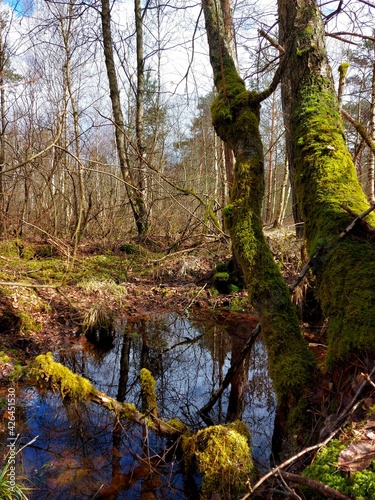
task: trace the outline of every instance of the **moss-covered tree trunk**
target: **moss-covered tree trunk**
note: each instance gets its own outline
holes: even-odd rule
[[[217,134],[233,149],[236,159],[231,203],[225,209],[226,223],[232,239],[234,253],[242,268],[251,303],[257,308],[269,357],[270,371],[278,398],[279,414],[282,418],[289,417],[289,423],[296,422],[293,417],[300,418],[304,413],[301,409],[306,403],[306,395],[313,372],[313,364],[311,355],[301,333],[295,309],[290,300],[289,293],[263,237],[261,209],[264,192],[264,171],[263,148],[259,130],[259,113],[261,100],[271,92],[258,94],[247,90],[243,81],[238,74],[227,42],[220,2],[213,0],[202,0],[203,4],[210,54],[217,94],[212,106],[212,117]],[[283,426],[285,431],[288,425],[285,421]]]
[[[359,222],[343,239],[338,236],[354,220],[353,213],[360,214],[370,207],[357,179],[355,168],[346,145],[340,111],[326,54],[324,38],[324,26],[315,0],[279,0],[280,41],[286,52],[288,64],[282,79],[282,93],[286,128],[289,134],[291,156],[293,160],[293,185],[300,212],[305,223],[305,235],[310,255],[322,247],[316,268],[317,286],[317,296],[324,314],[329,319],[328,334],[328,366],[340,366],[352,354],[360,355],[363,361],[375,350],[375,241],[369,226]],[[375,217],[371,213],[365,221],[374,226]]]

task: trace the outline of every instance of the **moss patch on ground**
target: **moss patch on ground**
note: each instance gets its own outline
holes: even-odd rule
[[[309,478],[314,479],[337,490],[351,498],[358,500],[367,500],[375,497],[375,460],[372,462],[370,467],[364,470],[349,473],[338,468],[338,457],[340,452],[346,448],[348,444],[338,439],[334,439],[327,446],[323,447],[317,455],[313,463],[304,470],[303,475]],[[317,500],[321,499],[321,495],[311,490],[304,488],[304,494],[306,499],[313,500]]]

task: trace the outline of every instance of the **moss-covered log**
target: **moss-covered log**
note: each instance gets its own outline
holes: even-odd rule
[[[301,334],[295,309],[290,300],[289,292],[272,257],[263,235],[261,210],[264,193],[264,170],[263,147],[259,131],[259,120],[260,102],[270,93],[266,91],[259,94],[247,90],[244,82],[239,76],[227,45],[220,4],[214,0],[204,0],[203,4],[210,51],[210,58],[217,90],[217,96],[212,105],[212,116],[215,129],[223,141],[227,142],[235,154],[236,160],[231,201],[224,211],[236,258],[241,265],[251,302],[258,310],[263,334],[269,355],[270,371],[278,398],[279,406],[284,418],[288,413],[290,424],[306,416],[306,395],[315,369],[311,354]]]
[[[142,413],[138,411],[134,404],[128,403],[121,403],[115,399],[99,391],[85,378],[77,374],[73,373],[70,369],[59,363],[55,362],[51,353],[37,356],[33,362],[29,365],[28,372],[28,377],[36,386],[59,392],[62,398],[87,402],[91,401],[104,407],[115,413],[118,417],[126,419],[142,425],[147,425],[153,430],[167,436],[174,437],[178,437],[188,429],[180,422],[176,420],[166,422],[156,417],[156,398],[153,393],[155,381],[148,370],[142,369],[141,386],[142,391],[146,396],[147,400],[153,406],[147,409],[149,413]]]
[[[151,429],[171,439],[181,439],[183,456],[187,474],[194,473],[197,467],[203,477],[202,498],[210,498],[215,495],[219,498],[227,498],[227,493],[237,494],[246,492],[254,473],[254,467],[250,447],[250,435],[247,426],[241,422],[234,422],[226,426],[218,425],[201,430],[194,434],[181,421],[174,419],[167,422],[157,418],[157,401],[155,392],[156,384],[154,379],[149,371],[143,368],[140,373],[141,389],[144,398],[147,413],[140,413],[133,404],[120,402],[97,390],[87,379],[74,373],[63,365],[54,361],[51,353],[38,356],[28,367],[28,378],[39,387],[59,392],[62,398],[97,403],[116,414],[119,419],[126,419],[141,425],[146,425]]]
[[[339,238],[339,234],[353,221],[351,211],[359,215],[369,207],[364,193],[358,180],[351,156],[346,146],[339,103],[336,96],[324,42],[324,26],[318,9],[314,0],[304,0],[297,2],[279,0],[280,41],[286,51],[288,64],[282,81],[284,114],[290,142],[293,184],[300,211],[305,224],[305,235],[309,251],[312,255],[319,246],[323,246],[324,251],[316,270],[317,282],[317,296],[324,315],[330,319],[327,332],[329,349],[327,359],[328,367],[337,366],[346,360],[350,354],[360,355],[364,361],[368,353],[375,353],[375,243],[373,237],[361,225],[357,225],[345,238]],[[374,227],[375,218],[373,212],[365,220]]]

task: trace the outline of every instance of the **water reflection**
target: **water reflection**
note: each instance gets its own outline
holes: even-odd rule
[[[23,451],[21,464],[27,476],[32,478],[38,490],[32,498],[38,499],[139,498],[145,499],[162,498],[174,499],[197,498],[196,492],[190,492],[184,481],[175,448],[163,438],[159,437],[139,426],[116,420],[111,412],[93,404],[63,403],[59,396],[48,393],[41,395],[32,388],[25,388],[22,394],[24,417],[21,432],[23,443],[39,434],[37,442]],[[86,342],[77,349],[55,353],[55,359],[63,363],[77,373],[88,378],[98,389],[122,401],[134,403],[138,408],[142,408],[139,381],[140,368],[148,368],[156,379],[159,411],[160,418],[179,418],[194,430],[203,426],[198,410],[204,406],[225,376],[226,372],[242,347],[252,329],[251,318],[222,314],[204,319],[182,317],[177,315],[138,318],[117,326],[117,332],[112,349],[102,350]],[[275,406],[275,399],[267,368],[267,357],[262,342],[258,341],[230,386],[223,394],[211,413],[214,423],[222,423],[241,417],[250,426],[254,457],[267,467],[272,435]]]

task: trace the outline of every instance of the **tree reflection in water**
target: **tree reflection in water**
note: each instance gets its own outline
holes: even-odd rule
[[[39,434],[37,442],[23,450],[22,461],[25,475],[31,478],[38,489],[30,498],[44,499],[140,498],[144,500],[155,498],[181,499],[197,497],[197,492],[188,490],[194,486],[185,484],[175,447],[162,438],[140,426],[117,420],[111,412],[93,404],[62,402],[58,395],[37,393],[33,388],[24,388],[21,396],[24,407],[22,423],[18,423],[23,443]],[[247,315],[221,314],[204,319],[197,317],[186,318],[175,314],[163,316],[138,318],[118,325],[113,347],[105,351],[86,342],[78,349],[55,353],[55,359],[91,381],[98,389],[122,401],[130,402],[142,409],[139,381],[140,368],[148,368],[156,379],[159,415],[164,419],[179,418],[195,431],[203,426],[198,410],[207,402],[222,380],[253,328],[253,319]],[[241,418],[248,424],[251,432],[254,458],[267,468],[270,453],[275,404],[275,398],[267,369],[267,357],[262,342],[258,341],[231,384],[214,407],[211,416],[215,423],[222,423]]]

